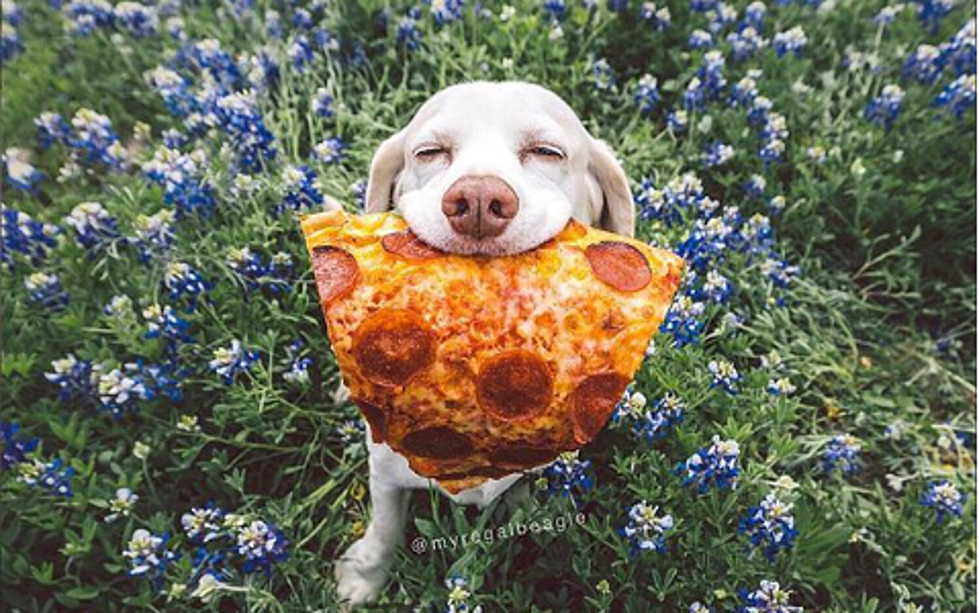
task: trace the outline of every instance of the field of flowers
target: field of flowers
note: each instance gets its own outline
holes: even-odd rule
[[[573,526],[419,554],[403,549],[377,608],[394,611],[964,611],[976,608],[976,53],[975,6],[964,0],[728,0],[615,0],[409,1],[161,0],[157,4],[3,0],[2,172],[0,610],[337,610],[332,562],[363,530],[370,513],[363,424],[339,385],[297,220],[330,196],[359,211],[371,154],[430,94],[464,80],[531,80],[556,90],[616,150],[633,184],[642,238],[683,255],[690,271],[647,360],[607,428],[587,447],[526,478],[532,494],[479,511],[423,491],[414,492],[407,540],[464,535],[581,513]]]

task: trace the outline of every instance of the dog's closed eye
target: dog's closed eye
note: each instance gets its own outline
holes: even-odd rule
[[[547,144],[533,144],[521,150],[520,158],[523,163],[530,158],[539,159],[546,162],[554,162],[563,161],[566,155],[562,149],[556,146]]]
[[[415,159],[421,162],[430,162],[445,158],[451,157],[451,150],[446,146],[438,144],[424,144],[417,148],[414,152]]]

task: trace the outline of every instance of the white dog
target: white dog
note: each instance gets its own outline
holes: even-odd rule
[[[450,87],[431,97],[418,111],[407,127],[384,141],[372,159],[365,205],[368,213],[396,208],[421,240],[451,253],[508,255],[532,249],[560,232],[571,218],[627,236],[634,235],[635,214],[628,180],[609,147],[589,134],[571,108],[554,93],[537,85],[515,82],[475,82]],[[521,477],[518,473],[451,495],[440,488],[437,482],[417,475],[387,444],[374,444],[368,432],[372,517],[363,537],[351,545],[335,565],[338,596],[353,606],[373,600],[384,585],[397,548],[403,541],[409,489],[436,487],[457,503],[487,506]]]

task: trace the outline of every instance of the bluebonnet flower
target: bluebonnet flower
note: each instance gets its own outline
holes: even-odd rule
[[[690,0],[690,10],[693,12],[703,12],[705,13],[716,8],[719,0]]]
[[[763,30],[765,17],[767,14],[767,8],[764,2],[755,0],[745,8],[744,16],[739,27],[740,31],[751,28],[759,32]]]
[[[347,146],[339,137],[333,137],[324,140],[315,146],[314,150],[317,160],[324,164],[333,164],[341,162],[344,157]]]
[[[337,427],[337,431],[346,449],[360,451],[362,448],[366,429],[364,420],[360,418],[346,420]]]
[[[772,139],[768,140],[764,140],[758,155],[765,165],[782,162],[785,151],[785,146],[784,141],[777,139]]]
[[[702,158],[702,163],[706,169],[725,164],[733,158],[734,154],[734,148],[720,141],[716,141],[705,146]]]
[[[733,292],[733,285],[731,281],[715,270],[710,270],[707,274],[704,282],[699,291],[699,295],[718,304],[725,304]]]
[[[122,517],[129,517],[131,512],[139,498],[130,488],[118,488],[114,497],[108,501],[109,513],[103,520],[107,523],[112,523]]]
[[[639,190],[634,196],[634,201],[638,209],[640,218],[645,220],[654,219],[661,220],[669,226],[682,220],[679,199],[674,197],[674,192],[668,188],[664,189],[657,188],[652,180],[647,177],[643,177]]]
[[[726,40],[731,47],[733,56],[736,61],[741,61],[749,58],[753,56],[761,49],[768,45],[768,41],[762,37],[756,29],[752,27],[747,27],[737,32],[729,33]]]
[[[608,0],[607,5],[610,12],[620,12],[624,11],[627,6],[628,2],[627,0]]]
[[[156,35],[159,25],[159,17],[156,7],[148,6],[134,2],[121,2],[115,8],[115,15],[117,22],[125,28],[134,37],[141,38]]]
[[[474,607],[470,607],[469,601],[472,596],[471,592],[468,588],[468,580],[457,574],[453,574],[446,578],[445,583],[446,588],[450,590],[443,613],[482,613],[482,607],[478,605]]]
[[[167,305],[162,307],[158,304],[153,304],[143,310],[143,316],[147,325],[147,331],[144,338],[151,339],[160,338],[165,340],[169,352],[175,353],[178,343],[192,342],[193,338],[188,333],[190,323],[177,315],[171,306]]]
[[[886,129],[890,129],[894,122],[898,117],[905,93],[899,86],[891,84],[884,87],[879,96],[867,104],[864,111],[865,118],[873,124],[882,126]]]
[[[334,113],[333,108],[334,100],[327,89],[322,87],[317,89],[312,101],[312,107],[317,116],[325,118],[332,117]]]
[[[228,264],[244,281],[248,291],[254,291],[264,287],[268,288],[272,293],[279,293],[289,289],[293,265],[289,253],[281,252],[274,254],[267,265],[260,255],[253,253],[248,247],[232,249],[227,258]]]
[[[631,544],[630,556],[634,557],[638,552],[651,550],[663,553],[666,549],[666,535],[674,528],[674,520],[670,514],[659,515],[659,507],[650,506],[646,501],[642,500],[632,505],[628,513],[629,520],[627,525],[620,529],[619,533],[629,539]]]
[[[701,302],[696,301],[688,295],[681,295],[675,299],[663,322],[660,327],[660,331],[673,335],[673,347],[680,348],[690,344],[696,344],[699,340],[699,336],[705,325],[701,318],[705,310],[705,305]]]
[[[31,164],[29,152],[23,149],[11,148],[5,151],[0,159],[2,163],[3,174],[14,187],[29,192],[34,192],[37,183],[43,179],[44,175]]]
[[[806,157],[813,161],[817,164],[824,164],[827,158],[827,152],[822,146],[813,146],[806,149]]]
[[[578,501],[576,497],[582,495],[593,487],[593,481],[587,470],[591,464],[590,460],[580,460],[578,451],[563,452],[556,460],[545,468],[542,476],[546,480],[547,492],[551,494],[558,494],[563,498],[569,498],[576,507]]]
[[[772,100],[764,96],[756,96],[751,104],[751,108],[748,114],[748,119],[750,123],[764,125],[767,121],[770,112],[773,106]]]
[[[722,490],[727,489],[735,489],[740,471],[739,455],[740,451],[738,443],[733,440],[722,440],[715,434],[710,447],[700,449],[683,463],[678,464],[674,472],[682,478],[682,486],[694,484],[699,494],[706,494],[712,486]]]
[[[976,33],[976,18],[971,18],[953,37],[949,42],[944,43],[940,46],[941,62],[943,66],[952,66],[954,73],[957,77],[968,74],[975,75],[977,66]]]
[[[78,360],[73,354],[69,354],[64,358],[52,361],[52,372],[44,375],[47,380],[57,385],[59,389],[59,397],[65,401],[76,399],[83,400],[95,401],[96,397],[95,380],[90,362],[86,360]]]
[[[641,114],[646,115],[652,112],[660,98],[657,79],[648,74],[644,74],[640,79],[636,87],[634,95],[634,102],[639,106]]]
[[[71,486],[71,479],[74,474],[74,467],[69,466],[62,470],[63,461],[59,458],[47,463],[35,458],[29,462],[23,462],[18,465],[19,479],[30,486],[40,488],[62,497],[70,498],[74,495]]]
[[[421,43],[421,35],[417,26],[417,21],[418,15],[416,11],[409,11],[408,15],[404,16],[398,24],[396,37],[397,45],[411,51],[418,49]]]
[[[791,591],[781,589],[777,582],[762,579],[758,588],[752,591],[741,589],[739,595],[743,604],[737,609],[738,613],[803,613],[804,608],[790,605]]]
[[[182,132],[176,129],[171,128],[163,131],[161,135],[163,142],[163,146],[168,149],[175,150],[179,149],[187,144],[189,141],[188,137]]]
[[[182,399],[183,393],[181,388],[183,381],[191,372],[189,368],[179,366],[175,358],[171,356],[168,361],[158,364],[143,366],[141,371],[144,384],[151,392],[154,397],[166,396],[172,402],[177,402]]]
[[[73,0],[62,8],[62,12],[67,19],[66,26],[70,35],[77,36],[88,36],[97,28],[111,26],[115,18],[114,10],[111,4],[105,0]]]
[[[644,2],[640,8],[640,18],[645,21],[649,22],[655,30],[660,31],[664,30],[670,26],[671,22],[671,14],[668,7],[658,7],[654,2]]]
[[[260,520],[256,520],[240,528],[237,533],[237,553],[246,559],[242,569],[245,574],[260,570],[264,571],[266,575],[270,575],[274,564],[288,558],[288,543],[282,531],[272,525]]]
[[[706,13],[710,31],[716,34],[727,28],[736,22],[737,18],[737,10],[721,1],[716,3],[715,7]]]
[[[197,300],[204,294],[211,289],[211,284],[202,277],[200,273],[184,262],[169,262],[166,267],[163,279],[163,285],[170,293],[171,300],[177,300],[183,297],[187,297],[190,310],[196,307]]]
[[[708,369],[712,376],[710,388],[721,387],[726,391],[731,394],[737,393],[736,385],[742,378],[732,363],[724,359],[710,361],[708,365]]]
[[[757,174],[752,174],[748,181],[744,183],[744,189],[748,197],[753,198],[759,198],[764,197],[764,193],[767,185],[767,182],[764,176]]]
[[[222,49],[220,41],[213,39],[204,39],[183,47],[178,53],[176,60],[179,64],[185,65],[199,71],[208,73],[214,80],[214,85],[225,91],[235,90],[241,79],[241,73],[236,63],[229,53]]]
[[[790,265],[783,260],[771,256],[762,263],[762,272],[776,287],[783,288],[787,287],[792,279],[799,275],[800,269],[798,266]]]
[[[457,20],[462,17],[465,4],[464,0],[428,0],[432,16],[438,25],[443,25],[449,22]]]
[[[769,494],[758,505],[750,508],[746,517],[740,519],[738,531],[749,536],[753,548],[761,548],[768,561],[774,562],[777,555],[780,551],[786,551],[791,549],[798,534],[794,527],[794,518],[791,514],[792,505],[784,503],[773,494]]]
[[[366,207],[366,198],[367,182],[363,180],[357,180],[349,186],[349,192],[359,205],[362,210]]]
[[[251,55],[246,58],[242,68],[246,71],[246,79],[250,87],[255,90],[263,92],[267,92],[278,80],[280,75],[280,67],[271,50],[266,47]]]
[[[543,0],[542,7],[546,15],[550,21],[558,21],[563,20],[566,15],[567,8],[565,0]]]
[[[0,263],[5,267],[10,268],[14,266],[14,254],[19,254],[28,260],[32,266],[37,266],[45,262],[49,258],[50,250],[57,245],[57,237],[61,231],[58,226],[41,222],[18,210],[2,205],[0,210]]]
[[[854,474],[860,470],[858,456],[861,449],[860,442],[851,435],[847,434],[834,436],[823,453],[823,468],[825,472],[831,472],[837,469],[847,475]]]
[[[309,381],[309,369],[313,362],[311,358],[302,355],[302,351],[305,345],[301,339],[296,339],[286,348],[288,363],[288,369],[283,375],[283,379],[290,383],[303,384]]]
[[[293,14],[292,24],[295,29],[310,29],[313,25],[313,17],[309,10],[301,7],[296,7]]]
[[[64,219],[64,223],[74,229],[77,243],[82,247],[94,253],[111,247],[114,243],[122,238],[116,219],[109,214],[99,202],[86,202],[76,205],[70,215]]]
[[[961,75],[944,88],[934,100],[933,105],[937,107],[946,107],[957,120],[961,120],[969,109],[976,109],[976,74]]]
[[[807,37],[803,29],[799,26],[795,26],[789,30],[777,33],[772,40],[772,47],[776,50],[777,57],[781,58],[787,54],[791,53],[800,58],[804,48],[808,41]]]
[[[923,506],[935,508],[937,516],[937,522],[941,525],[949,516],[961,517],[963,512],[963,505],[965,497],[954,485],[946,480],[930,482],[927,489],[922,496],[920,502]]]
[[[161,146],[155,153],[153,159],[143,165],[142,170],[148,180],[164,187],[164,202],[175,207],[177,220],[196,213],[204,217],[210,217],[216,204],[214,188],[205,180],[206,155],[200,150],[187,154]]]
[[[136,235],[136,245],[140,252],[140,257],[143,262],[148,262],[154,258],[160,258],[168,254],[172,248],[175,236],[172,224],[176,215],[172,210],[164,209],[150,216],[140,214],[134,224]]]
[[[71,124],[74,130],[74,135],[70,142],[73,152],[73,158],[81,163],[92,164],[98,163],[113,169],[121,168],[124,163],[124,150],[109,118],[90,109],[82,108],[72,117]]]
[[[918,4],[917,15],[923,26],[928,27],[932,33],[937,32],[942,18],[949,14],[954,7],[954,0],[914,0]]]
[[[181,518],[181,524],[188,537],[194,542],[207,543],[222,536],[222,525],[225,514],[223,510],[210,502],[205,508],[192,508],[188,513],[184,513]]]
[[[779,215],[784,211],[786,204],[784,196],[779,195],[773,197],[769,199],[768,204],[768,208],[771,214],[775,216]]]
[[[311,168],[305,165],[297,166],[289,165],[282,171],[282,178],[286,193],[281,204],[277,206],[276,211],[279,215],[286,209],[296,212],[303,212],[323,204],[323,197],[315,183],[317,175]]]
[[[5,20],[0,25],[0,61],[7,62],[23,52],[24,48],[23,41],[19,33],[14,25]]]
[[[778,396],[787,396],[793,394],[797,389],[795,385],[793,385],[790,379],[786,377],[781,377],[776,379],[770,379],[766,388],[766,389],[770,394]]]
[[[615,79],[611,68],[607,61],[603,58],[599,58],[592,61],[592,76],[594,87],[600,91],[608,91],[615,89]]]
[[[195,111],[201,110],[200,103],[190,90],[190,82],[174,70],[163,66],[159,66],[144,73],[144,81],[161,96],[170,113],[177,117],[184,117]]]
[[[245,91],[222,96],[216,103],[214,113],[220,128],[224,131],[238,156],[238,164],[247,171],[259,169],[267,162],[276,158],[277,153],[274,143],[274,137],[265,125],[253,92]]]
[[[706,49],[713,46],[713,40],[712,36],[709,32],[695,28],[691,33],[688,39],[688,46],[692,49]]]
[[[175,41],[181,42],[185,41],[187,37],[186,33],[184,20],[180,16],[175,16],[167,19],[165,23],[165,28],[169,36]]]
[[[59,311],[65,308],[69,301],[69,294],[63,289],[59,278],[56,274],[37,271],[25,278],[24,284],[29,293],[30,301],[46,309],[53,311]]]
[[[306,36],[297,36],[288,47],[288,54],[290,59],[297,70],[301,72],[314,60],[313,50]]]
[[[880,12],[871,19],[877,25],[884,27],[894,22],[898,14],[904,10],[908,6],[902,3],[900,4],[886,6],[879,11]]]
[[[92,369],[96,382],[96,386],[101,410],[107,410],[115,419],[120,419],[124,413],[137,410],[139,401],[151,400],[155,394],[144,383],[140,374],[140,367],[136,364],[127,364],[125,370],[117,368],[110,370],[103,364],[97,364]]]
[[[238,339],[232,339],[231,346],[218,348],[213,351],[213,359],[209,361],[209,368],[221,376],[224,383],[228,385],[233,383],[238,373],[246,371],[259,359],[259,352],[245,349]]]
[[[71,127],[60,113],[44,112],[38,117],[34,119],[34,123],[37,128],[39,147],[44,150],[55,144],[60,144],[67,145],[73,137],[73,132]]]
[[[0,425],[0,437],[3,443],[2,452],[0,456],[0,470],[7,470],[27,460],[27,454],[32,453],[37,447],[39,443],[39,438],[33,438],[26,440],[19,440],[19,436],[20,426],[16,423],[10,423],[2,422]]]
[[[178,554],[169,551],[167,547],[170,539],[169,533],[157,536],[144,529],[137,529],[132,535],[122,556],[129,558],[130,568],[128,572],[128,576],[148,576],[157,587],[162,581],[163,576],[170,564],[179,558]]]
[[[640,392],[629,394],[620,401],[615,418],[626,415],[630,417],[632,422],[631,430],[635,436],[649,444],[668,435],[675,425],[682,421],[685,405],[679,397],[672,393],[668,393],[654,403],[651,409],[646,410],[647,403],[645,398]]]
[[[927,84],[934,83],[944,70],[943,54],[936,46],[924,44],[919,46],[905,61],[903,72],[905,77]]]
[[[677,135],[684,133],[686,131],[688,123],[688,116],[687,111],[681,109],[669,113],[667,117],[667,127],[672,134]]]

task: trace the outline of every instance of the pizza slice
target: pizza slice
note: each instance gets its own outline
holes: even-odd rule
[[[527,253],[501,257],[462,256],[443,253],[418,239],[399,216],[389,213],[355,216],[332,210],[304,217],[302,224],[329,336],[344,381],[369,425],[372,438],[406,457],[415,473],[435,479],[452,494],[482,482],[549,463],[564,451],[580,448],[603,428],[643,359],[649,343],[665,315],[682,276],[683,260],[669,252],[572,221],[559,235]]]

